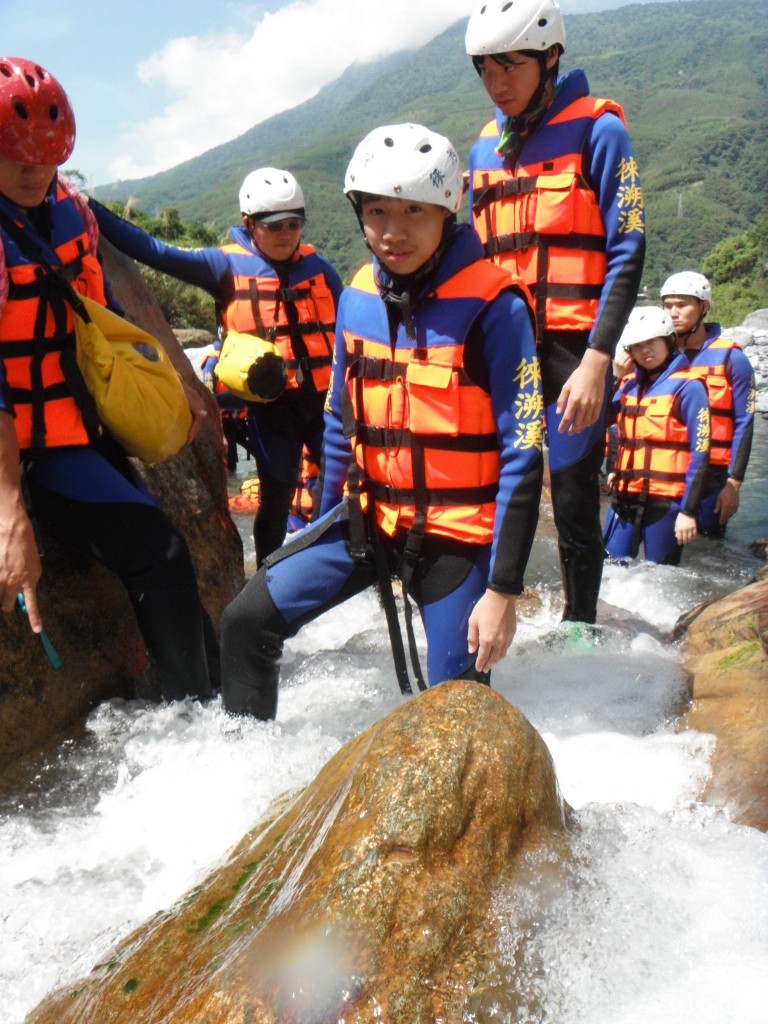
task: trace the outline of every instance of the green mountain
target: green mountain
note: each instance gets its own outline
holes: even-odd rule
[[[624,106],[644,186],[648,234],[645,286],[656,289],[668,273],[684,266],[696,267],[720,239],[746,231],[766,205],[767,99],[768,20],[764,0],[748,0],[726,7],[721,0],[691,0],[684,2],[638,4],[593,14],[570,15],[567,19],[568,47],[560,69],[585,68],[593,95],[609,95]],[[341,191],[344,171],[353,148],[368,130],[380,124],[417,120],[451,137],[464,161],[481,126],[491,117],[491,107],[463,47],[463,20],[421,49],[351,69],[303,105],[269,119],[233,141],[158,175],[96,189],[98,198],[124,200],[133,195],[142,209],[154,215],[166,207],[176,207],[185,221],[199,219],[221,232],[238,220],[237,193],[245,173],[260,165],[285,166],[297,175],[306,193],[309,218],[306,235],[348,277],[366,257],[355,219]]]

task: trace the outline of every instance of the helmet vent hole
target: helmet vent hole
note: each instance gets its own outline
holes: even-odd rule
[[[548,19],[544,18],[540,18],[538,22],[538,27],[542,28],[546,26],[548,23]]]
[[[9,65],[5,64],[0,64],[0,74],[4,75],[7,79],[12,77],[12,70]]]
[[[56,104],[52,104],[49,109],[49,114],[51,121],[55,122],[59,116],[59,109]]]
[[[506,4],[501,8],[501,13],[505,13],[507,11],[513,6],[513,2],[510,2]]]
[[[480,10],[480,15],[485,14],[487,10],[487,6],[485,5],[483,5]]]
[[[28,85],[32,88],[36,88],[37,83],[34,77],[28,73],[24,72],[24,77]]]
[[[432,145],[429,143],[425,143],[420,147],[419,151],[422,153],[429,153],[432,149]]]
[[[13,105],[14,109],[18,115],[20,117],[24,120],[28,120],[28,113],[26,108],[22,102],[18,100],[14,100]]]
[[[394,147],[394,141],[391,137],[387,137],[384,140],[385,147],[386,146],[390,148]]]

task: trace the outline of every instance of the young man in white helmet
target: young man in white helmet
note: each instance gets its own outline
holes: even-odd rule
[[[249,404],[249,443],[255,457],[259,482],[259,507],[253,523],[257,565],[284,542],[291,502],[300,478],[301,459],[305,445],[313,462],[320,464],[324,402],[331,369],[336,308],[342,287],[338,274],[328,261],[301,239],[306,212],[303,191],[291,172],[264,166],[247,175],[238,194],[243,224],[230,227],[229,241],[220,247],[186,250],[165,244],[91,200],[101,231],[115,246],[138,261],[207,291],[215,300],[224,341],[229,331],[256,335],[276,344],[285,364],[285,389],[277,399]]]
[[[484,128],[470,155],[470,193],[474,223],[492,260],[522,278],[533,292],[542,374],[553,504],[565,594],[564,620],[594,623],[602,571],[599,474],[603,453],[604,417],[614,349],[637,295],[644,259],[644,220],[642,191],[621,108],[611,100],[591,98],[583,70],[558,76],[559,59],[565,48],[565,31],[559,5],[555,0],[484,0],[473,9],[466,32],[466,48],[496,109],[495,118]]]
[[[344,183],[373,257],[343,293],[339,308],[332,382],[328,394],[318,521],[270,557],[223,615],[223,703],[228,710],[267,719],[275,716],[282,642],[321,613],[378,582],[390,630],[397,677],[403,693],[411,690],[391,584],[393,574],[401,580],[415,680],[423,687],[410,620],[412,595],[427,633],[429,685],[460,677],[488,682],[490,669],[504,657],[516,629],[515,605],[536,528],[542,475],[541,396],[538,365],[528,304],[507,274],[483,259],[482,246],[470,227],[455,222],[462,195],[462,175],[457,155],[449,140],[419,125],[405,124],[376,128],[356,147]]]
[[[710,438],[710,416],[706,390],[702,384],[685,376],[685,358],[678,352],[672,319],[659,307],[639,307],[632,312],[618,345],[629,354],[635,371],[625,377],[613,397],[610,412],[615,421],[616,454],[607,479],[613,497],[604,532],[606,551],[611,557],[623,561],[636,557],[642,544],[646,560],[671,565],[679,564],[683,546],[697,537],[696,516],[703,491],[708,462]]]
[[[724,537],[727,523],[739,508],[739,493],[745,474],[751,450],[756,393],[754,371],[749,360],[734,340],[721,337],[721,324],[705,320],[710,309],[712,295],[710,283],[704,275],[690,270],[671,275],[664,283],[660,292],[663,307],[670,315],[676,332],[678,345],[687,362],[687,373],[703,382],[708,391],[712,417],[712,439],[709,470],[699,511],[699,526],[701,534],[715,539]]]

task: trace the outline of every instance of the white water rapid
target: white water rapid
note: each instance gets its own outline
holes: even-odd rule
[[[677,652],[666,636],[678,616],[708,597],[737,590],[762,563],[747,551],[747,542],[768,535],[768,424],[761,422],[740,512],[725,542],[695,541],[678,569],[645,564],[605,567],[601,643],[581,653],[566,652],[553,635],[559,616],[559,588],[554,543],[539,536],[527,579],[542,596],[542,609],[521,621],[513,652],[493,674],[493,685],[531,720],[551,749],[564,798],[577,810],[576,860],[564,884],[546,893],[531,887],[497,907],[508,959],[521,956],[517,987],[543,1008],[515,1018],[517,1024],[763,1024],[768,1020],[768,837],[732,823],[726,813],[695,801],[707,773],[712,737],[675,731],[673,721],[684,687]],[[0,790],[0,1024],[19,1024],[47,992],[88,972],[122,936],[204,878],[279,795],[309,782],[340,745],[399,704],[382,614],[373,594],[365,594],[304,630],[286,653],[277,723],[232,720],[215,705],[180,704],[161,707],[115,700],[94,710],[83,729]],[[521,936],[534,919],[538,925],[522,945]]]

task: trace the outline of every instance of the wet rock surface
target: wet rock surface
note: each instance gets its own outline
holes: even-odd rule
[[[692,705],[681,726],[716,736],[716,745],[712,760],[712,774],[701,799],[726,808],[734,821],[766,831],[768,827],[768,570],[764,570],[757,581],[726,597],[695,609],[681,620],[676,629],[678,635],[684,634],[685,668],[692,678]]]
[[[541,738],[523,716],[496,693],[476,683],[452,681],[409,701],[341,748],[306,790],[279,814],[247,834],[228,862],[171,909],[136,931],[88,979],[48,998],[28,1019],[29,1024],[144,1024],[172,1020],[176,1024],[318,1024],[322,1022],[416,1024],[460,1020],[472,987],[492,966],[498,942],[491,902],[499,887],[514,880],[527,854],[546,844],[559,845],[566,856],[568,810],[560,797],[550,756]]]

